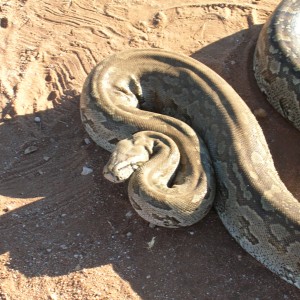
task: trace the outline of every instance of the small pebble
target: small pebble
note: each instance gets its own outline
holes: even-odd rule
[[[49,161],[50,159],[50,157],[49,157],[45,155],[44,154],[43,158],[45,161]]]
[[[132,235],[131,231],[130,233],[129,231],[126,235],[127,237],[131,237]]]
[[[31,146],[27,147],[24,151],[24,154],[29,154],[37,151],[38,149],[38,147],[36,146]]]
[[[155,228],[156,225],[152,223],[149,223],[149,228],[153,228],[151,229]]]
[[[37,117],[34,118],[34,122],[39,123],[41,122],[41,118],[37,116]]]
[[[93,169],[89,168],[85,166],[84,166],[82,170],[81,175],[87,175],[93,172]]]
[[[156,237],[153,237],[150,242],[146,243],[148,244],[148,250],[149,250],[154,246]]]
[[[89,145],[91,142],[89,138],[85,138],[84,141],[86,145]]]
[[[156,13],[153,19],[153,24],[158,27],[158,26],[162,27],[166,26],[167,22],[168,22],[168,18],[165,13],[164,13],[160,11],[161,12]]]
[[[132,211],[130,211],[126,213],[125,217],[127,218],[131,218],[133,214]]]

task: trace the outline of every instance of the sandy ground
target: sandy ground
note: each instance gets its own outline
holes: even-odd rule
[[[2,0],[0,6],[0,208],[0,299],[228,299],[300,299],[300,291],[277,277],[242,250],[226,231],[213,210],[203,221],[187,229],[175,230],[152,228],[135,214],[127,199],[126,184],[114,185],[103,179],[101,171],[110,154],[91,143],[86,145],[87,135],[82,127],[79,114],[79,98],[83,82],[91,68],[109,54],[128,48],[162,48],[185,54],[205,63],[226,79],[237,91],[253,111],[263,108],[267,117],[258,117],[267,139],[279,173],[291,192],[300,200],[300,155],[299,133],[283,120],[266,102],[256,85],[252,71],[252,54],[261,26],[279,2],[275,0],[252,0],[232,1],[128,0],[51,0],[46,1],[26,0]],[[93,173],[85,176],[81,175],[83,166],[92,167]]]

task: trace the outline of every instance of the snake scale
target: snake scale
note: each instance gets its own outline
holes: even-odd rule
[[[173,228],[191,225],[203,218],[213,205],[226,228],[244,249],[280,277],[300,288],[300,203],[287,189],[279,177],[276,170],[264,136],[260,127],[254,116],[244,102],[228,83],[213,71],[201,63],[186,56],[162,50],[153,49],[126,50],[106,58],[91,71],[84,84],[81,96],[81,116],[85,129],[96,143],[113,154],[104,169],[104,176],[115,182],[123,181],[129,178],[128,192],[131,203],[139,215],[153,224]],[[259,41],[258,45],[259,53],[256,57],[257,62],[267,60],[274,51],[270,48],[269,53]],[[284,65],[281,73],[273,73],[273,78],[279,82],[285,82],[280,75],[285,72],[283,68],[292,68],[285,64],[287,57],[275,56],[273,60]],[[270,75],[263,73],[258,66],[255,74],[263,83],[265,92],[271,85]],[[287,11],[280,6],[275,13],[283,17]],[[296,128],[299,124],[299,115],[296,114],[293,120]],[[283,1],[283,3],[292,3],[300,1]],[[291,116],[290,107],[286,111]],[[279,102],[282,108],[282,95]],[[299,61],[295,68],[299,68]],[[291,71],[295,75],[296,69]]]

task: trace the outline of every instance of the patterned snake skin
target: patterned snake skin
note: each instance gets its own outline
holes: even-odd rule
[[[258,40],[254,57],[254,66],[255,76],[259,86],[266,95],[268,100],[278,112],[288,120],[300,131],[300,0],[287,0],[282,1],[264,27],[261,32]]]
[[[213,204],[226,228],[242,247],[268,268],[282,278],[300,288],[300,204],[286,188],[276,172],[267,144],[261,129],[252,113],[229,84],[209,68],[197,61],[185,56],[161,50],[144,49],[124,51],[107,58],[94,68],[86,79],[81,96],[81,118],[86,130],[96,143],[113,154],[104,171],[105,177],[117,183],[130,177],[128,190],[131,203],[139,215],[153,224],[172,228],[191,225],[205,216]]]

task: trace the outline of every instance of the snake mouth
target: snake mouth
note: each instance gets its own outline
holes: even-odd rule
[[[109,163],[104,167],[103,174],[106,179],[114,183],[121,183],[127,180],[131,176],[133,172],[137,170],[140,166],[139,164],[134,164],[130,163],[124,164],[124,162],[119,162],[121,163],[114,164],[112,167]]]
[[[122,179],[121,179],[110,172],[109,171],[105,172],[104,170],[103,174],[105,178],[111,182],[116,183],[121,183],[122,181]]]

